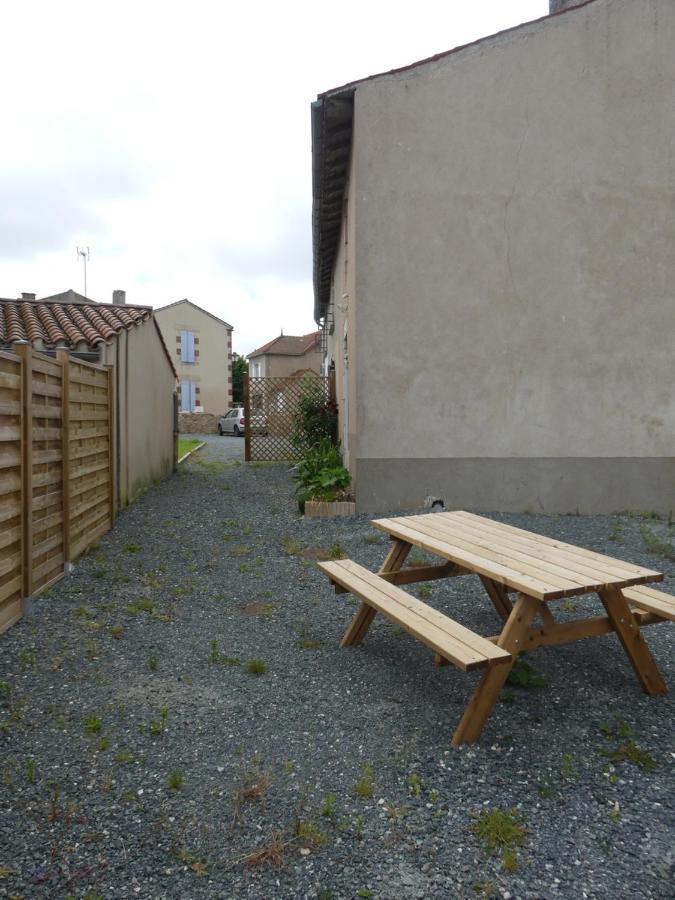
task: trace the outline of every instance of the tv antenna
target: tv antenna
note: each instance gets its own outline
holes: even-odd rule
[[[78,246],[76,250],[78,260],[82,258],[84,266],[84,296],[87,297],[87,263],[90,258],[90,250],[89,246],[82,248]]]

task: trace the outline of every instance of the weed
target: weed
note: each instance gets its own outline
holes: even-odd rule
[[[397,820],[401,820],[408,814],[408,808],[403,805],[399,806],[389,803],[385,803],[384,808],[390,819]]]
[[[500,895],[496,885],[493,881],[485,880],[487,881],[474,883],[474,891],[479,894],[487,898],[492,898],[499,897]]]
[[[36,655],[35,651],[22,650],[19,656],[19,661],[22,669],[36,669]]]
[[[537,789],[540,796],[544,799],[549,799],[554,796],[554,791],[550,783],[546,780],[541,780],[538,785]]]
[[[259,659],[251,659],[245,665],[245,669],[247,673],[256,676],[264,674],[267,672],[267,666],[265,662]]]
[[[425,584],[420,584],[422,585],[417,586],[417,593],[419,597],[428,597],[432,595],[432,590],[430,586]]]
[[[109,748],[110,744],[110,739],[106,737],[101,737],[97,745],[97,751],[103,752]]]
[[[120,640],[124,636],[125,630],[124,626],[119,625],[111,627],[111,633],[112,637],[116,640]]]
[[[492,851],[498,848],[508,849],[523,843],[526,833],[526,829],[520,817],[516,814],[516,810],[506,811],[499,808],[486,809],[477,815],[475,823],[471,826],[471,830],[483,841],[487,849]]]
[[[297,646],[301,649],[315,649],[321,646],[321,641],[317,639],[313,639],[310,635],[307,624],[303,620],[297,627],[299,635]]]
[[[244,545],[240,545],[233,548],[230,552],[232,556],[243,556],[248,555],[252,552],[251,547]]]
[[[97,569],[92,572],[92,576],[97,579],[102,579],[106,577],[108,573],[106,569]]]
[[[329,558],[332,560],[336,560],[345,559],[347,556],[347,551],[339,542],[335,542],[337,543],[332,544],[329,551]]]
[[[310,847],[314,848],[327,843],[328,839],[327,835],[319,829],[311,822],[299,820],[297,820],[295,827],[295,832],[299,843],[304,847]]]
[[[561,605],[561,609],[568,612],[575,612],[578,608],[576,603],[570,599],[565,599]]]
[[[514,692],[508,689],[503,689],[500,694],[499,697],[500,702],[507,704],[514,702],[515,698]]]
[[[622,527],[621,523],[617,521],[614,524],[609,536],[609,540],[614,542],[619,540],[622,534]]]
[[[36,779],[36,768],[35,761],[32,757],[28,757],[26,761],[26,777],[29,783],[34,783]]]
[[[359,815],[355,820],[355,833],[358,840],[362,840],[364,835],[364,828],[365,822],[363,816]]]
[[[423,781],[416,773],[412,773],[407,777],[408,788],[411,795],[415,797],[420,797],[425,786]]]
[[[368,545],[375,545],[381,543],[382,539],[379,534],[368,534],[363,537],[364,543]]]
[[[604,736],[608,738],[613,737],[629,738],[632,734],[632,730],[631,726],[617,715],[614,715],[614,723],[601,722],[599,725],[599,729]]]
[[[168,711],[167,707],[161,707],[159,711],[160,715],[160,718],[151,720],[149,724],[149,730],[151,735],[156,736],[163,734],[166,728],[168,717]]]
[[[647,550],[651,553],[665,559],[675,560],[675,548],[672,543],[663,540],[647,526],[644,525],[640,527],[640,532]]]
[[[100,732],[103,723],[101,718],[95,715],[91,715],[84,718],[83,723],[85,732],[92,735]]]
[[[167,782],[168,787],[173,790],[181,790],[184,785],[184,776],[180,770],[172,770],[169,774]]]
[[[502,864],[505,871],[511,873],[515,872],[518,866],[518,855],[515,849],[510,847],[504,849],[502,856]]]
[[[614,805],[614,806],[610,814],[612,821],[617,824],[621,821],[621,814],[619,805],[617,800]]]
[[[561,777],[565,780],[573,780],[576,776],[576,774],[573,765],[573,759],[572,754],[568,753],[563,754],[560,770]]]
[[[328,818],[333,818],[336,811],[337,798],[335,794],[330,792],[325,794],[321,811],[321,815]]]
[[[159,576],[161,570],[149,570],[142,578],[141,580],[144,585],[148,587],[154,588],[158,588],[162,585]]]
[[[536,674],[531,665],[521,657],[517,658],[511,670],[507,679],[508,684],[520,687],[526,689],[544,687],[547,683],[545,678]]]
[[[417,567],[424,566],[428,564],[428,560],[425,554],[417,550],[413,550],[408,556],[406,562],[407,566],[412,567]]]
[[[218,649],[218,642],[214,638],[210,643],[210,652],[207,660],[209,665],[220,665],[233,666],[240,665],[240,660],[237,658],[229,657],[221,653]]]
[[[299,554],[302,549],[302,545],[295,539],[291,537],[287,536],[282,539],[282,546],[285,551],[288,555],[294,556]]]
[[[630,762],[646,771],[653,771],[658,765],[655,759],[646,751],[640,748],[633,740],[630,740],[613,750],[601,750],[600,754],[608,759],[615,764]]]
[[[354,786],[354,791],[357,796],[364,799],[373,797],[375,789],[374,778],[374,771],[371,764],[364,764],[361,768],[362,772],[361,776],[356,782]]]
[[[115,759],[118,763],[123,764],[128,764],[133,762],[133,757],[131,753],[126,749],[122,749],[115,754]]]
[[[78,617],[83,618],[87,618],[92,615],[91,611],[85,607],[81,606],[81,607],[74,608],[71,610],[72,614]]]
[[[153,672],[157,671],[159,666],[159,662],[158,658],[156,654],[151,654],[148,659],[148,664],[149,670]]]
[[[138,553],[143,549],[141,545],[131,541],[128,541],[123,547],[124,550],[129,553]]]
[[[137,600],[132,600],[132,602],[127,605],[127,611],[130,615],[135,616],[140,612],[145,612],[153,615],[155,611],[155,604],[146,597],[142,597]]]
[[[356,895],[361,898],[369,898],[373,897],[373,893],[370,889],[366,887],[362,887],[357,890]]]
[[[280,829],[272,830],[271,836],[268,841],[248,854],[241,860],[244,864],[245,869],[261,866],[267,866],[271,868],[281,869],[283,865],[285,855],[292,846],[292,841],[289,840],[285,831]]]

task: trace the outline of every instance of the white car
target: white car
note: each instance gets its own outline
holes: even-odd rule
[[[231,409],[219,419],[218,426],[218,432],[220,435],[229,434],[240,436],[244,434],[246,426],[245,411],[244,407],[237,407]],[[260,434],[267,434],[265,415],[258,411],[254,411],[252,417],[252,432]]]

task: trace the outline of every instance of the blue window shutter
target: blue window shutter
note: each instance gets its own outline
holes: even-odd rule
[[[196,404],[196,384],[194,381],[190,381],[190,411],[194,411]]]
[[[194,333],[187,331],[188,345],[187,349],[188,355],[188,361],[194,364],[195,360],[195,354]]]
[[[187,361],[188,335],[188,331],[180,331],[181,345],[181,361]]]
[[[184,379],[181,382],[181,411],[191,411],[190,402],[191,397],[190,390],[191,381]]]

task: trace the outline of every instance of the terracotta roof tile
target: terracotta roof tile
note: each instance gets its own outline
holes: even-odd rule
[[[316,331],[306,335],[299,336],[285,335],[281,335],[257,349],[248,354],[249,358],[259,355],[268,354],[290,356],[301,356],[313,349],[318,342],[320,337],[320,332]]]
[[[109,341],[119,332],[130,328],[152,317],[152,308],[126,305],[124,307],[91,303],[67,303],[48,300],[14,300],[0,298],[0,346],[6,346],[19,341],[42,341],[46,349],[63,343],[72,347],[84,341],[92,348]]]

